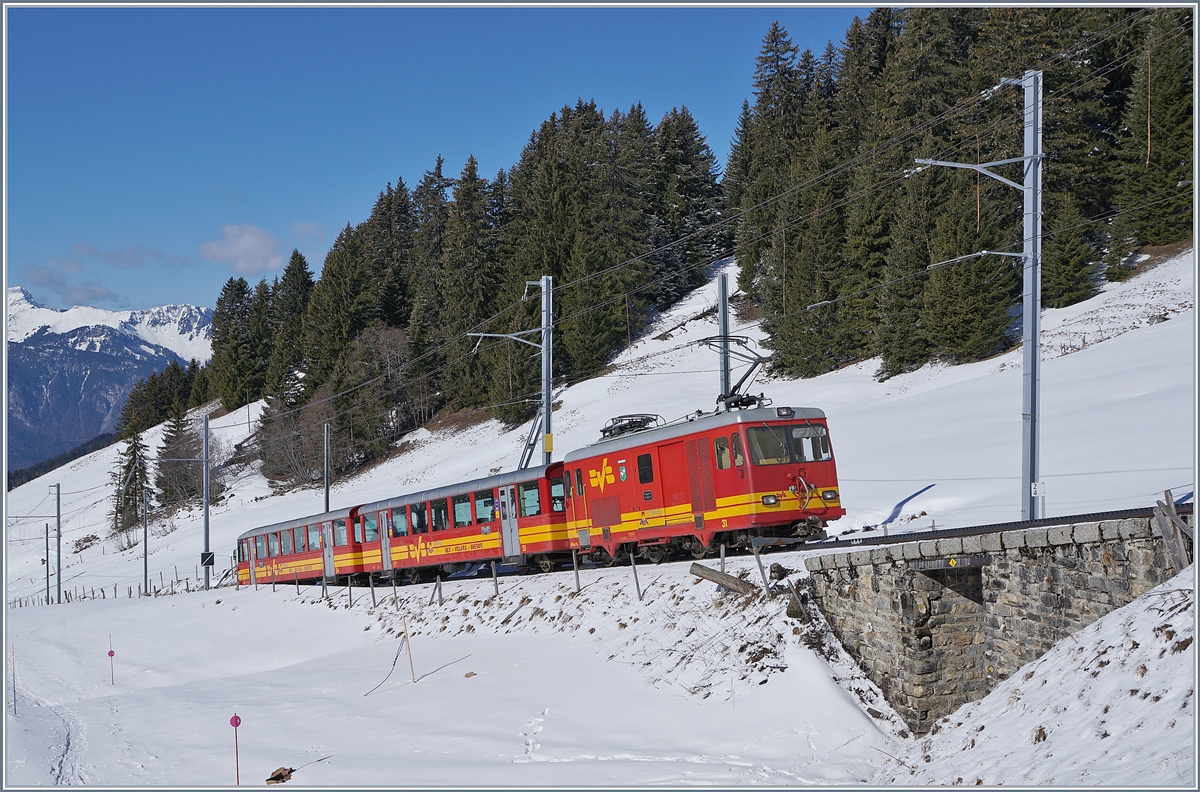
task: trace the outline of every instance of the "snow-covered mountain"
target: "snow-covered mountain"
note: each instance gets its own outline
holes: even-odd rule
[[[187,305],[169,305],[142,310],[112,311],[86,306],[76,306],[66,310],[54,310],[38,304],[24,287],[12,286],[7,289],[7,341],[22,343],[40,331],[55,335],[66,335],[82,329],[104,327],[114,329],[139,339],[152,346],[167,349],[185,361],[192,359],[205,363],[211,355],[211,309]],[[102,336],[96,339],[95,345],[104,340]],[[76,343],[82,342],[82,337],[76,337]],[[98,346],[93,345],[92,351],[98,351]]]
[[[24,288],[9,287],[6,294],[8,377],[8,469],[19,469],[56,456],[114,428],[120,411],[135,382],[175,360],[185,365],[192,359],[205,363],[211,356],[211,310],[188,305],[172,305],[136,311],[110,311],[80,305],[62,312],[39,305]]]

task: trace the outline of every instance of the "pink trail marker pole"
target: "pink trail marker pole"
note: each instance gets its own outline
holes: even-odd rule
[[[240,717],[235,713],[230,720],[230,725],[234,728],[235,738],[235,783],[240,786],[240,765],[238,753],[238,746],[237,729],[241,722]]]
[[[115,679],[114,660],[113,660],[115,653],[112,648],[111,635],[110,633],[110,648],[108,652],[108,656],[110,660],[110,684],[115,686]]]

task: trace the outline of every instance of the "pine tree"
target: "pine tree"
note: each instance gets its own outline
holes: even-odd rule
[[[250,345],[250,311],[251,295],[249,286],[245,278],[229,278],[224,286],[217,302],[212,321],[212,358],[210,374],[216,393],[228,411],[244,404],[247,393],[247,384],[251,376],[253,354]]]
[[[201,495],[203,487],[203,466],[194,461],[202,457],[202,441],[194,427],[187,419],[185,409],[177,403],[165,427],[163,440],[159,450],[155,482],[157,501],[164,506],[176,505]]]
[[[372,289],[372,280],[363,261],[359,231],[348,224],[341,233],[326,257],[320,280],[314,285],[304,317],[305,355],[309,362],[307,373],[311,380],[305,386],[311,388],[326,381],[342,353],[360,332],[377,319],[378,300]]]
[[[1042,303],[1048,307],[1061,308],[1090,298],[1099,291],[1094,278],[1101,255],[1090,238],[1089,228],[1072,195],[1065,193],[1049,193],[1044,196],[1044,213],[1041,288]]]
[[[274,290],[273,311],[275,321],[271,354],[266,373],[265,388],[267,394],[295,404],[302,393],[302,378],[296,375],[302,371],[304,356],[304,317],[314,285],[313,276],[304,257],[298,250],[294,250],[279,282]]]
[[[131,536],[126,537],[127,533],[140,526],[143,513],[143,493],[150,496],[147,450],[140,433],[132,433],[125,438],[123,448],[119,453],[111,478],[114,488],[112,500],[113,533],[125,547],[135,545],[138,541]]]
[[[1113,226],[1113,255],[1108,277],[1119,278],[1126,274],[1119,265],[1123,253],[1135,245],[1163,245],[1186,238],[1192,229],[1193,119],[1193,11],[1189,9],[1158,9],[1151,14],[1123,116],[1117,206],[1119,214]]]

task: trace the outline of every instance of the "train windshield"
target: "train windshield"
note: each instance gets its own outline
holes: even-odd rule
[[[781,427],[747,427],[746,434],[751,458],[754,465],[760,466],[800,462],[826,461],[832,458],[831,450],[826,431],[824,426],[812,424]]]

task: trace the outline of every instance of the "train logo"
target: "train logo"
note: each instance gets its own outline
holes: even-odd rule
[[[591,486],[598,487],[603,494],[606,484],[611,484],[615,481],[611,466],[607,463],[607,457],[603,457],[600,470],[593,469],[589,470],[589,477]],[[625,480],[623,475],[622,480]]]

